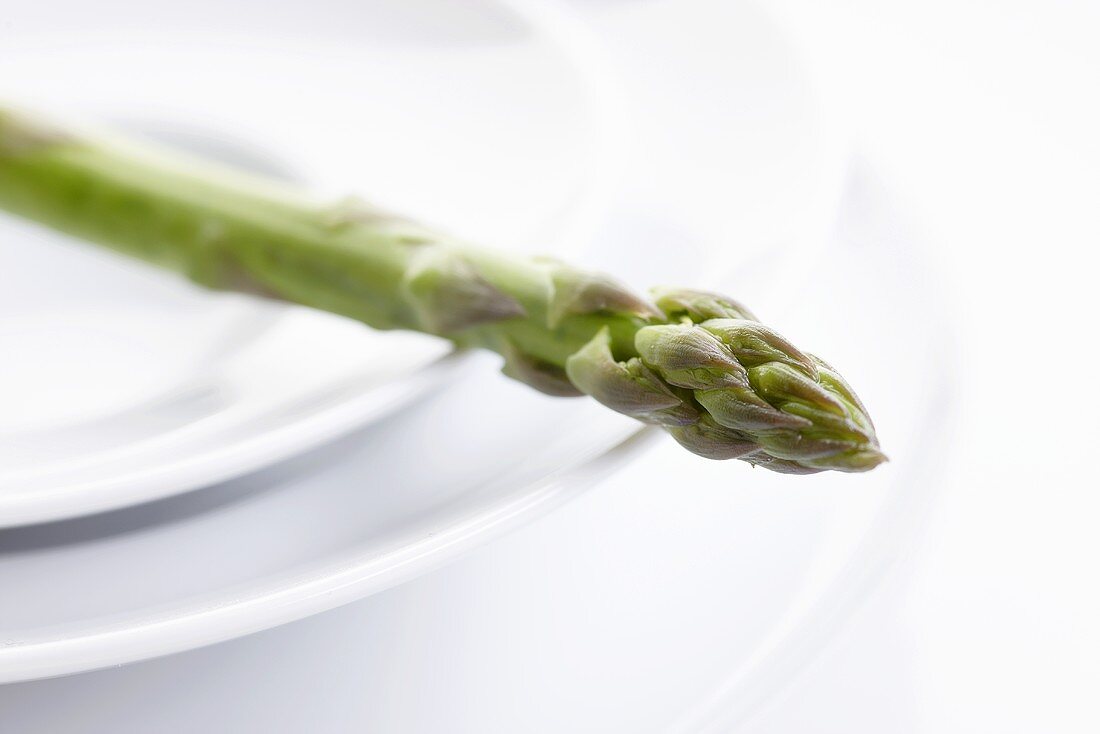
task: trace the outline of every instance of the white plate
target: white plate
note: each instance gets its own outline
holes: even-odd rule
[[[843,624],[866,619],[855,608],[871,596],[883,572],[912,549],[950,445],[951,403],[944,378],[953,367],[949,324],[925,296],[938,282],[877,179],[861,166],[848,194],[834,245],[812,262],[814,277],[795,282],[800,294],[774,315],[813,343],[829,342],[829,354],[847,368],[872,405],[893,462],[871,474],[790,478],[692,458],[667,440],[570,505],[427,576],[329,613],[203,650],[81,676],[0,687],[0,708],[16,731],[73,732],[188,732],[204,726],[215,709],[221,730],[301,731],[514,732],[541,734],[574,730],[624,732],[727,732],[749,730]]]
[[[81,520],[7,531],[0,539],[0,576],[6,592],[0,604],[0,679],[15,680],[55,675],[141,659],[227,639],[345,603],[430,568],[575,494],[646,440],[635,424],[586,401],[550,400],[495,375],[496,359],[482,354],[427,399],[318,451],[215,489]],[[762,311],[789,298],[773,286],[790,282],[794,262],[810,263],[804,243],[818,241],[839,188],[839,157],[807,80],[792,70],[790,52],[772,26],[749,8],[702,2],[648,4],[616,22],[609,66],[604,66],[598,44],[567,14],[548,4],[523,5],[530,18],[550,29],[584,60],[589,87],[602,90],[602,104],[630,111],[600,145],[625,145],[620,178],[609,164],[593,172],[604,200],[585,226],[597,233],[599,245],[583,256],[589,264],[606,264],[638,286],[658,282],[705,283],[736,266],[747,275],[730,284]],[[435,54],[490,59],[501,49],[523,49],[534,40],[527,26],[503,23],[467,45],[431,41]],[[508,183],[525,190],[532,176],[516,174]],[[728,472],[748,478],[747,468],[729,464]],[[675,35],[666,32],[672,19],[685,24]],[[614,86],[614,66],[623,72],[622,87]],[[415,185],[396,191],[415,200]],[[510,201],[523,206],[527,195],[512,194]],[[477,4],[476,13],[500,10]],[[484,239],[497,239],[486,225]]]
[[[142,134],[342,195],[354,191],[397,210],[410,210],[471,237],[514,249],[575,250],[601,203],[617,146],[604,133],[615,123],[598,76],[577,71],[584,62],[568,41],[496,3],[465,8],[429,0],[283,2],[274,13],[268,2],[96,2],[94,14],[77,3],[50,0],[16,6],[6,13],[0,66],[11,71],[0,84],[0,98],[114,121]],[[418,394],[442,369],[425,370],[448,351],[442,342],[418,335],[380,335],[328,315],[264,306],[236,296],[210,295],[167,274],[0,216],[0,435],[0,527],[61,519],[152,500],[231,478],[308,449],[384,414]]]

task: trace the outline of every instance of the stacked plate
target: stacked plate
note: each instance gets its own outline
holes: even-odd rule
[[[868,477],[787,479],[722,464],[730,483],[773,490],[771,512],[835,490],[830,511],[809,516],[792,509],[778,536],[807,531],[775,579],[737,582],[770,621],[745,627],[724,674],[700,684],[689,717],[710,717],[748,681],[771,680],[762,672],[795,639],[824,607],[840,611],[889,554],[924,486],[916,482],[943,359],[927,359],[939,321],[903,295],[920,273],[920,257],[867,189],[851,189],[845,148],[805,72],[773,23],[748,5],[698,0],[590,7],[582,18],[552,2],[418,0],[197,3],[97,2],[93,13],[65,0],[46,0],[15,9],[1,53],[3,97],[110,121],[144,135],[338,195],[350,191],[497,248],[549,253],[613,272],[639,288],[658,282],[715,287],[737,294],[776,325],[848,367],[875,414],[895,464]],[[0,682],[28,681],[139,661],[245,635],[353,601],[422,574],[580,494],[651,447],[669,448],[637,425],[583,400],[550,400],[501,378],[490,356],[456,355],[428,336],[384,334],[323,314],[200,291],[164,275],[9,218],[0,229],[0,585]],[[713,477],[717,467],[660,470],[653,485],[674,486],[683,513],[691,510],[692,473]],[[749,532],[722,541],[722,552],[767,558],[778,537]],[[531,549],[533,568],[560,549]],[[869,314],[864,303],[890,304]]]

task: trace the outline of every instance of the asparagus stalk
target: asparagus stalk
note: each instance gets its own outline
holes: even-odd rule
[[[207,162],[104,134],[73,129],[0,107],[0,209],[177,271],[203,286],[263,295],[344,315],[379,329],[411,329],[438,335],[462,347],[488,348],[504,356],[504,373],[552,396],[588,395],[614,410],[663,428],[691,452],[713,459],[740,459],[778,472],[866,471],[885,460],[865,408],[840,376],[827,363],[794,347],[731,298],[689,289],[657,289],[647,301],[608,277],[550,259],[516,257],[477,248],[351,199],[333,204],[314,201],[291,188]]]

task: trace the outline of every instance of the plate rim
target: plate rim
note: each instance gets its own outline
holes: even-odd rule
[[[166,462],[103,479],[67,484],[41,491],[0,493],[0,530],[31,526],[74,519],[137,506],[194,491],[201,491],[272,466],[331,442],[376,419],[381,419],[425,393],[465,360],[466,355],[452,351],[431,361],[411,374],[373,386],[345,401],[330,405],[301,419],[223,446],[204,450],[180,460]],[[383,400],[377,399],[380,393],[386,394]]]
[[[397,585],[457,559],[462,553],[485,543],[580,494],[629,462],[661,436],[654,427],[627,425],[609,447],[600,447],[577,463],[530,482],[487,511],[476,508],[449,525],[391,549],[366,556],[353,563],[333,562],[312,570],[307,577],[292,584],[276,584],[255,593],[235,596],[231,604],[201,605],[150,618],[139,624],[120,624],[72,637],[59,637],[37,642],[0,642],[0,684],[24,682],[74,674],[146,660],[208,646],[288,623],[343,605]]]

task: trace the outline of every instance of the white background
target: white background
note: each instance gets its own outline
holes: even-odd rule
[[[1100,4],[1083,2],[904,2],[777,0],[768,6],[789,29],[850,129],[853,148],[873,164],[929,248],[947,287],[922,297],[947,306],[955,321],[950,347],[958,355],[952,406],[941,428],[951,439],[933,509],[918,540],[816,660],[741,729],[752,732],[1091,732],[1100,729],[1095,693],[1100,690],[1099,483],[1093,466],[1098,443],[1095,250],[1100,241],[1100,103]],[[356,687],[381,688],[409,711],[428,705],[398,669],[381,678],[362,658],[390,648],[431,645],[463,633],[430,609],[409,622],[409,639],[348,639],[342,633],[368,612],[362,603],[236,642],[102,675],[95,689],[76,678],[18,690],[42,707],[72,707],[72,731],[99,731],[120,710],[183,679],[187,686],[158,699],[167,730],[245,731],[276,711],[285,731],[348,731],[366,719],[378,730],[400,731],[400,721],[373,718],[353,706]],[[668,517],[667,505],[645,504],[669,487],[721,482],[724,467],[693,460],[667,443],[590,493],[518,533],[474,553],[449,569],[382,594],[371,614],[439,597],[429,584],[449,586],[462,607],[454,618],[513,636],[528,660],[560,659],[570,640],[532,637],[524,625],[550,623],[556,588],[607,589],[619,602],[592,597],[593,618],[606,617],[613,603],[671,603],[629,564],[629,544],[669,541],[667,564],[686,566],[705,544],[676,540],[675,529],[709,508],[683,504],[684,517]],[[606,529],[585,524],[595,508],[621,508],[621,547],[598,548]],[[574,549],[536,570],[512,560],[557,541]],[[537,671],[517,669],[515,686],[490,705],[521,709],[525,677],[540,682]],[[573,668],[622,697],[641,681],[603,679],[580,658]],[[327,696],[334,704],[296,720],[295,698]],[[685,650],[672,664],[697,673],[705,652]],[[631,0],[596,3],[608,22]],[[534,575],[542,584],[509,598],[498,591],[528,584]],[[447,702],[473,711],[490,703]],[[610,627],[606,653],[621,644]],[[438,676],[461,675],[462,668],[441,667]],[[583,622],[584,608],[573,605],[566,612]],[[583,712],[585,701],[558,700]],[[292,673],[280,665],[291,657],[298,662]]]
[[[1094,2],[846,1],[823,3],[782,0],[773,6],[796,33],[834,94],[842,98],[857,140],[902,195],[952,287],[949,293],[928,294],[929,299],[949,298],[960,354],[953,456],[923,541],[832,649],[753,731],[1087,732],[1100,730],[1100,613],[1097,456],[1100,407],[1095,386],[1100,180],[1100,5]]]

